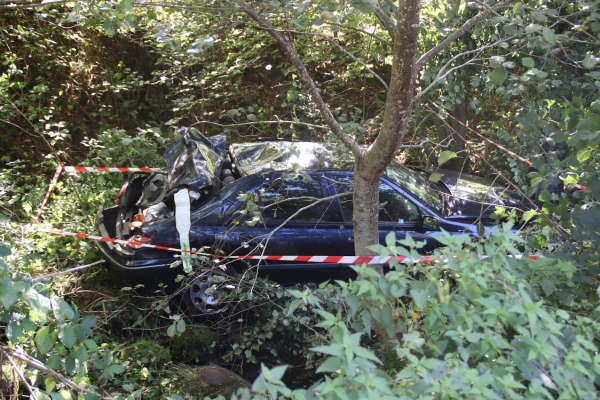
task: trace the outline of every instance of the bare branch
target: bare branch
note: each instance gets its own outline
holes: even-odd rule
[[[448,145],[443,145],[441,144],[443,141],[439,143],[433,141],[429,139],[426,139],[417,144],[411,144],[401,145],[400,144],[399,149],[412,148],[423,148],[425,144],[431,143],[431,144],[444,148],[446,148],[450,146],[451,138]]]
[[[440,70],[434,79],[425,89],[418,93],[415,97],[417,100],[423,96],[448,75],[452,72],[465,66],[472,64],[474,60],[476,60],[478,55],[476,55],[472,58],[466,62],[460,65],[453,67],[446,71],[446,68],[453,62],[459,58],[473,53],[480,53],[484,50],[493,47],[497,46],[499,43],[507,41],[512,39],[514,37],[508,37],[488,45],[480,47],[476,49],[463,52],[452,57]]]
[[[4,354],[13,368],[13,369],[17,374],[19,377],[21,381],[25,386],[30,394],[30,398],[34,400],[37,400],[37,396],[34,394],[34,390],[33,389],[29,384],[23,374],[14,361],[12,357],[8,353],[4,351]]]
[[[337,26],[341,28],[352,30],[362,33],[375,39],[379,42],[386,45],[391,46],[392,44],[391,42],[387,41],[380,37],[374,34],[362,29],[350,26],[334,23],[328,22],[324,22],[327,24],[333,26]]]
[[[388,84],[364,62],[356,57],[344,48],[338,43],[335,41],[331,39],[327,38],[328,41],[336,46],[343,52],[350,57],[356,62],[360,64],[380,82],[387,91],[388,88]]]
[[[101,264],[105,262],[106,261],[102,259],[97,261],[90,264],[80,266],[69,269],[66,270],[48,274],[32,279],[32,282],[37,282],[48,279],[52,277],[60,275],[67,274],[85,269],[89,268],[96,265]]]
[[[303,122],[295,121],[279,120],[269,121],[262,121],[250,122],[227,124],[222,124],[211,121],[202,120],[198,120],[194,123],[189,126],[194,126],[200,124],[206,124],[213,125],[225,128],[241,126],[257,125],[264,124],[278,124],[299,125],[317,129],[329,130],[331,129],[327,126],[307,123]]]
[[[0,5],[0,8],[13,9],[23,9],[38,8],[58,4],[62,4],[71,3],[75,0],[45,0],[40,3],[32,3],[20,1],[16,1],[6,4]]]
[[[34,368],[38,370],[46,373],[52,376],[58,380],[83,393],[94,394],[94,392],[84,387],[83,387],[59,373],[58,373],[45,365],[41,362],[34,358],[33,358],[26,354],[21,352],[14,349],[3,348],[3,350],[7,356],[11,356],[14,358],[24,362]]]
[[[307,88],[323,118],[332,131],[352,152],[357,157],[360,153],[360,148],[353,137],[346,133],[333,115],[322,97],[318,88],[299,57],[289,39],[274,28],[270,22],[244,2],[237,4],[238,9],[245,13],[259,24],[263,29],[267,30],[285,51],[296,68],[300,73],[301,81]]]
[[[386,29],[393,40],[394,36],[394,33],[396,29],[396,27],[395,23],[392,18],[391,18],[379,7],[374,7],[374,13],[379,20]]]
[[[425,63],[449,46],[453,42],[470,30],[480,21],[488,17],[491,13],[512,3],[515,0],[503,0],[495,5],[479,13],[467,21],[456,31],[451,34],[436,46],[425,53],[417,61],[416,66],[417,70],[421,69]]]
[[[176,9],[191,11],[212,11],[210,12],[216,11],[223,10],[223,7],[196,6],[192,5],[182,5],[177,3],[167,2],[158,2],[160,3],[152,2],[145,2],[141,0],[134,0],[132,5],[143,7],[162,7]]]

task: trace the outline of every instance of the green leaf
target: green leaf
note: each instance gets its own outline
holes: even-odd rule
[[[396,237],[395,232],[392,231],[387,234],[385,239],[386,245],[386,246],[391,247],[393,247],[396,243]]]
[[[57,296],[53,296],[51,300],[52,302],[52,307],[55,316],[59,321],[63,321],[67,320],[72,321],[75,315],[73,310],[69,304],[63,299]]]
[[[7,310],[18,300],[17,293],[10,278],[8,276],[4,276],[2,285],[0,288],[0,297],[2,301],[4,308]]]
[[[55,369],[59,368],[62,362],[61,359],[61,357],[54,355],[48,358],[45,364],[48,367],[55,370]]]
[[[17,344],[18,343],[25,338],[22,325],[15,319],[11,319],[11,320],[6,329],[6,335],[13,344]]]
[[[532,179],[530,185],[532,186],[536,186],[540,184],[544,179],[544,177],[536,177]]]
[[[589,148],[585,148],[580,150],[577,152],[577,160],[581,163],[582,163],[589,159],[591,155],[591,151]]]
[[[438,166],[440,166],[447,162],[448,161],[458,156],[457,155],[455,152],[446,150],[444,152],[443,150],[438,158]]]
[[[517,15],[521,13],[523,11],[524,7],[522,2],[516,2],[513,6],[513,14]]]
[[[98,351],[98,347],[96,343],[93,339],[88,339],[84,340],[84,343],[89,350],[93,352],[94,352]]]
[[[535,63],[533,59],[529,57],[524,57],[522,60],[522,65],[529,68],[533,68],[535,65]]]
[[[181,319],[176,323],[176,328],[179,333],[181,333],[185,332],[186,328],[185,320]]]
[[[176,331],[176,327],[173,323],[173,325],[170,325],[167,329],[167,334],[169,337],[173,337],[175,336],[177,332]]]
[[[578,123],[576,129],[579,131],[588,130],[592,132],[595,132],[600,131],[600,115],[595,115],[584,119]]]
[[[324,372],[328,372],[332,373],[337,371],[341,369],[342,362],[340,358],[336,357],[328,357],[318,368],[316,371],[317,373]]]
[[[427,290],[423,290],[411,289],[410,293],[416,306],[420,309],[426,308],[425,307],[427,302],[428,296]]]
[[[553,44],[556,42],[555,34],[553,30],[548,28],[544,28],[543,27],[542,34],[544,38],[548,43]]]
[[[280,381],[288,367],[287,365],[281,365],[270,369],[269,374],[270,376],[267,378],[267,374],[265,374],[265,378],[269,381]],[[267,367],[263,364],[261,368],[262,368],[263,374]]]
[[[71,325],[65,324],[61,326],[60,325],[58,333],[58,337],[63,344],[70,350],[76,343],[77,339],[74,327]]]
[[[529,210],[524,213],[522,218],[523,222],[527,222],[539,213],[536,210],[532,209],[530,210]]]
[[[87,335],[92,336],[93,334],[92,328],[96,325],[97,321],[97,316],[86,316],[82,321],[80,325],[80,326],[84,331]]]
[[[597,61],[596,57],[588,53],[582,62],[583,67],[586,68],[591,69],[595,67],[597,63]]]
[[[253,122],[257,121],[257,118],[255,114],[248,114],[247,117],[248,120]]]
[[[106,19],[103,24],[103,28],[107,36],[113,36],[116,32],[114,27],[111,21],[107,19]]]
[[[507,78],[508,77],[508,73],[506,69],[502,66],[495,68],[489,75],[489,77],[493,84],[497,87],[502,85]]]
[[[10,248],[3,245],[0,245],[0,257],[5,257],[10,255],[11,254],[11,250]]]
[[[78,360],[80,364],[88,360],[88,353],[85,346],[79,346],[76,351],[75,354],[76,359]]]
[[[547,202],[551,201],[551,195],[549,191],[545,189],[539,194],[539,200],[543,202]]]
[[[342,345],[340,344],[335,343],[327,346],[318,346],[310,349],[311,351],[318,352],[326,354],[337,357],[343,357],[344,355],[344,349]]]
[[[353,352],[357,355],[356,356],[371,360],[376,362],[381,363],[381,362],[378,357],[376,357],[374,353],[373,353],[369,350],[363,347],[357,346],[359,347],[353,348]]]
[[[37,347],[39,351],[43,354],[45,354],[51,350],[56,342],[56,338],[54,336],[54,332],[51,332],[49,327],[45,326],[40,329],[36,335],[34,340]]]
[[[444,174],[443,174],[436,172],[434,173],[432,173],[429,177],[429,181],[432,182],[436,183],[440,182]]]
[[[547,296],[551,295],[554,291],[555,289],[555,285],[553,281],[547,280],[541,284],[541,286],[544,292]]]

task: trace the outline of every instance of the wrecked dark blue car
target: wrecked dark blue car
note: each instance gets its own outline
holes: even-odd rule
[[[177,206],[173,195],[185,188],[189,196],[189,245],[194,249],[203,249],[207,252],[231,255],[259,254],[264,255],[304,255],[309,256],[354,255],[354,236],[352,222],[353,163],[347,151],[335,144],[269,140],[226,146],[225,135],[206,138],[193,129],[183,129],[181,140],[173,144],[164,155],[168,166],[163,173],[133,173],[123,187],[116,207],[100,210],[96,223],[102,235],[181,249],[181,236],[176,225]],[[487,181],[455,172],[437,170],[444,175],[437,183],[429,181],[430,172],[392,162],[380,182],[379,234],[381,243],[390,231],[400,239],[409,233],[416,241],[426,240],[425,253],[441,246],[436,238],[444,231],[458,233],[467,232],[477,235],[478,226],[490,226],[493,222],[490,217],[497,205],[524,210],[525,206],[517,195]],[[98,241],[101,250],[116,272],[130,285],[142,284],[147,292],[156,289],[159,283],[167,283],[175,290],[174,277],[182,272],[181,259],[174,252]],[[352,271],[348,266],[334,263],[312,263],[277,261],[237,261],[227,265],[229,271],[241,272],[250,268],[283,284],[351,277]],[[211,284],[204,279],[194,283],[185,295],[187,304],[204,313],[215,312],[218,292],[207,291]],[[199,268],[210,268],[209,263]]]

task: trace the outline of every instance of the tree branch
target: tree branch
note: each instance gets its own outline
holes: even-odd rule
[[[374,13],[375,15],[388,32],[393,41],[396,26],[395,23],[392,18],[391,18],[379,7],[374,7]]]
[[[79,385],[73,381],[58,373],[45,365],[36,359],[33,358],[24,353],[15,351],[14,349],[3,348],[3,350],[7,356],[11,356],[14,358],[24,362],[34,368],[40,371],[47,373],[62,382],[79,391],[83,393],[94,394],[94,392],[86,388]]]
[[[0,5],[0,8],[13,9],[25,9],[43,7],[58,4],[72,3],[75,0],[45,0],[40,3],[32,3],[21,1],[14,1],[10,3]]]
[[[29,384],[21,371],[16,364],[11,356],[11,355],[4,351],[4,354],[13,368],[13,369],[17,374],[22,382],[25,386],[30,394],[30,398],[34,400],[37,400],[37,396],[34,394],[34,390],[33,389]]]
[[[466,62],[460,65],[453,67],[446,71],[446,68],[453,62],[459,58],[473,53],[480,53],[484,50],[495,46],[502,42],[505,42],[515,37],[511,36],[512,37],[505,38],[491,44],[484,46],[480,47],[476,49],[463,52],[451,58],[440,70],[434,79],[425,89],[418,93],[415,97],[418,99],[425,95],[429,91],[440,81],[453,71],[461,68],[467,65],[471,65],[473,61],[477,59],[477,55],[472,58]]]
[[[299,125],[317,129],[330,130],[328,126],[306,123],[307,122],[291,121],[284,120],[264,121],[248,122],[228,124],[221,124],[216,122],[203,120],[198,120],[194,123],[189,126],[194,126],[200,124],[206,124],[213,125],[225,128],[241,126],[255,125],[266,124],[278,124]]]
[[[48,274],[32,279],[32,282],[36,282],[48,279],[52,277],[60,275],[67,274],[81,270],[86,269],[93,266],[104,263],[105,261],[104,259],[96,261],[90,264],[80,266],[69,269],[66,270]]]
[[[495,5],[481,12],[466,22],[456,31],[451,34],[436,46],[425,53],[417,60],[416,69],[419,70],[423,67],[425,63],[449,46],[453,42],[468,31],[472,29],[478,22],[488,17],[492,13],[501,8],[505,7],[515,1],[513,0],[503,0]]]
[[[380,37],[374,34],[362,29],[350,26],[334,23],[329,22],[325,21],[325,24],[333,26],[337,26],[341,28],[352,30],[362,33],[375,39],[382,44],[384,44],[390,46],[393,44],[388,41],[387,41]]]
[[[332,131],[352,152],[357,157],[360,153],[360,148],[353,137],[346,133],[331,112],[320,94],[320,92],[305,66],[300,59],[289,39],[276,30],[269,21],[253,9],[246,3],[243,2],[237,5],[238,9],[245,13],[254,20],[264,29],[268,31],[273,38],[277,41],[287,54],[294,65],[300,73],[302,83],[306,86],[323,118]]]

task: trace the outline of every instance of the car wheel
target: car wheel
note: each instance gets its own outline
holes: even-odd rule
[[[183,295],[188,314],[199,316],[208,316],[219,317],[226,307],[226,304],[224,303],[227,292],[226,282],[214,279],[212,275],[205,275],[194,279],[186,289]]]

